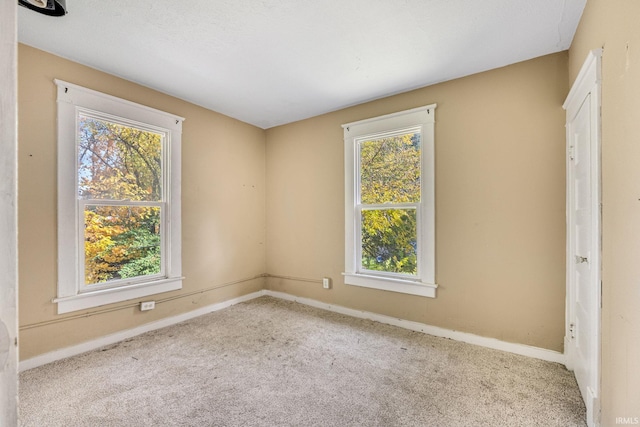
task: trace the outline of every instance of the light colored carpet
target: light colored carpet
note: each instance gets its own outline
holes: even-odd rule
[[[585,412],[573,375],[560,365],[418,333],[370,321],[358,319],[268,297],[263,297],[170,327],[147,333],[111,346],[24,372],[20,376],[20,418],[22,427],[69,426],[490,426],[584,426]]]

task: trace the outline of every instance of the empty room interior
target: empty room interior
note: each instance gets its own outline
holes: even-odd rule
[[[3,180],[13,184],[15,207],[3,200],[1,216],[15,215],[17,227],[1,226],[18,250],[1,252],[8,272],[2,295],[17,295],[17,311],[3,306],[0,361],[8,354],[2,377],[1,425],[216,425],[584,425],[591,426],[640,425],[640,28],[640,2],[630,0],[345,1],[314,2],[278,1],[203,2],[66,0],[58,17],[36,1],[26,0],[32,7],[2,6],[3,40],[3,70],[15,69],[15,79],[2,84],[5,94],[15,89],[16,128],[3,119],[3,135],[18,135],[2,144],[4,158],[15,157],[14,174],[3,172]]]

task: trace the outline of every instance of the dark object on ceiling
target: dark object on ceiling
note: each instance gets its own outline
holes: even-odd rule
[[[66,8],[66,0],[18,0],[18,4],[27,8],[46,15],[53,16],[63,16],[67,13]]]

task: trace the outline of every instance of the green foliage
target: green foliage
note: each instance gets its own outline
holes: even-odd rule
[[[119,271],[119,277],[126,278],[156,274],[160,273],[161,256],[160,253],[160,236],[157,230],[160,224],[159,211],[158,210],[149,214],[138,227],[131,228],[116,237],[116,243],[128,249],[128,260],[122,266]]]
[[[79,122],[78,175],[79,197],[88,201],[97,200],[152,202],[162,200],[162,167],[161,160],[162,138],[159,134],[82,115]],[[85,208],[85,283],[90,284],[159,273],[161,265],[160,242],[160,208],[156,206],[135,205],[123,206],[104,204],[87,204]]]
[[[362,212],[362,268],[372,270],[408,274],[417,274],[417,243],[416,208],[394,208],[394,204],[403,203],[416,203],[420,201],[420,186],[421,154],[419,134],[410,133],[402,135],[360,142],[360,167],[361,187],[360,192],[361,202],[365,207]],[[386,205],[390,207],[381,206],[366,208],[366,205]]]

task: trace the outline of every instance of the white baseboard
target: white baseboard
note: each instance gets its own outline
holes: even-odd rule
[[[19,362],[19,368],[20,372],[103,347],[154,330],[173,325],[196,317],[223,309],[239,303],[254,299],[265,295],[294,302],[350,316],[374,321],[436,336],[441,337],[534,358],[566,365],[565,355],[561,353],[536,347],[506,342],[500,340],[452,330],[378,314],[325,303],[315,300],[269,290],[263,290],[204,307],[175,316],[170,317],[79,344],[50,352]]]
[[[257,292],[251,293],[237,298],[206,306],[189,312],[152,322],[130,329],[125,330],[76,345],[64,348],[40,355],[20,362],[19,367],[20,372],[93,350],[128,339],[137,335],[169,326],[229,307],[233,305],[263,296],[266,293],[262,290]]]
[[[459,341],[494,349],[565,365],[565,355],[559,352],[526,345],[506,342],[500,340],[452,330],[378,314],[370,312],[352,309],[341,306],[324,303],[316,300],[299,297],[280,292],[265,290],[264,294],[273,297],[296,302],[322,309],[354,317],[371,320],[439,337],[447,338]]]

